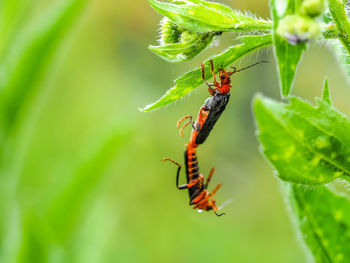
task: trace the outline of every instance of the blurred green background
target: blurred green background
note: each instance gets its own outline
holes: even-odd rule
[[[1,148],[0,193],[0,262],[284,262],[307,262],[306,254],[295,233],[280,191],[278,180],[274,178],[272,170],[259,153],[251,107],[252,96],[257,92],[279,99],[278,81],[272,49],[265,50],[238,61],[236,65],[243,67],[261,59],[268,59],[273,63],[261,65],[235,75],[229,105],[207,141],[198,151],[201,171],[206,177],[211,167],[216,168],[210,190],[218,183],[224,184],[216,196],[219,205],[229,198],[233,201],[223,209],[226,215],[218,219],[212,212],[199,213],[188,206],[188,194],[175,189],[176,167],[169,163],[161,163],[162,157],[170,157],[182,163],[184,147],[189,137],[189,129],[183,139],[179,136],[175,122],[186,114],[196,115],[199,108],[209,95],[204,85],[185,98],[169,106],[150,113],[139,113],[138,108],[154,101],[173,85],[173,80],[211,55],[219,53],[233,43],[233,35],[225,34],[221,40],[191,62],[171,64],[162,60],[147,49],[149,44],[156,44],[160,16],[143,0],[130,1],[116,0],[50,0],[1,0],[0,5],[0,60],[1,123],[0,144]],[[321,93],[323,78],[327,73],[335,106],[350,116],[350,108],[348,104],[349,86],[326,42],[310,45],[297,74],[294,93],[312,101]],[[248,10],[264,18],[269,18],[268,1],[220,1],[236,9]]]

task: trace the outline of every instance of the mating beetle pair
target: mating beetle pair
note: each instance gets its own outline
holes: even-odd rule
[[[204,64],[201,64],[202,77],[208,87],[208,91],[213,96],[207,99],[200,109],[196,121],[193,123],[191,115],[186,116],[178,121],[177,126],[179,129],[181,124],[184,120],[189,119],[180,130],[180,135],[183,135],[183,131],[186,126],[191,124],[192,130],[190,141],[186,147],[185,154],[185,163],[187,184],[179,185],[179,177],[181,168],[181,165],[173,160],[168,158],[164,158],[163,161],[170,161],[177,165],[178,167],[176,179],[176,185],[179,190],[188,189],[190,200],[190,205],[194,205],[194,209],[204,210],[208,211],[212,210],[218,216],[224,215],[224,213],[220,214],[217,213],[218,209],[216,202],[212,197],[221,186],[219,183],[210,194],[207,190],[208,185],[214,172],[214,168],[212,168],[206,181],[204,184],[204,176],[199,171],[198,161],[196,153],[196,148],[201,144],[203,144],[209,135],[215,124],[225,109],[230,97],[231,81],[230,76],[233,74],[249,68],[266,61],[260,61],[247,67],[238,70],[233,67],[233,72],[228,72],[223,69],[218,69],[221,83],[217,82],[213,64],[213,60],[209,60],[214,81],[213,84],[208,83],[205,77],[205,68]]]

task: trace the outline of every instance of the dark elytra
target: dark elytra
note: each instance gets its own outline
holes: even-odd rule
[[[209,110],[209,113],[207,118],[204,124],[198,134],[196,138],[195,143],[199,145],[204,143],[207,138],[209,135],[215,124],[225,109],[230,97],[230,93],[225,94],[217,93],[214,96],[207,99],[204,104],[205,108]]]

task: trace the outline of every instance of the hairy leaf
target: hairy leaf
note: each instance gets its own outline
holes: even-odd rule
[[[251,52],[268,46],[272,44],[272,39],[271,35],[261,35],[257,36],[245,36],[239,38],[243,43],[230,48],[221,54],[214,57],[213,60],[216,73],[218,67],[226,67],[235,61]],[[190,92],[202,84],[203,84],[203,80],[201,75],[201,71],[200,67],[185,74],[179,78],[175,80],[176,85],[172,88],[162,97],[157,101],[152,104],[146,106],[140,111],[148,111],[153,110],[166,105],[179,99],[183,97]],[[208,66],[204,76],[208,79],[213,78]],[[206,60],[204,64],[209,65],[209,60]]]
[[[282,96],[288,96],[291,91],[296,69],[300,61],[303,52],[306,47],[306,43],[299,43],[295,45],[290,44],[277,33],[277,28],[282,17],[289,13],[293,13],[295,8],[294,1],[290,0],[286,8],[281,16],[281,10],[276,10],[278,9],[277,4],[275,0],[271,0],[270,5],[272,10],[273,22],[273,37],[276,57],[278,62],[278,66],[280,78],[280,82],[281,92]]]
[[[287,188],[290,201],[292,205],[292,210],[296,216],[298,225],[302,234],[302,238],[310,249],[316,262],[321,263],[347,262],[350,257],[350,205],[349,200],[344,197],[338,195],[323,186],[316,190],[308,191],[304,191],[297,187],[289,185]]]
[[[258,19],[241,13],[221,4],[199,0],[176,1],[171,3],[161,2],[154,0],[147,0],[156,11],[165,16],[181,27],[196,32],[225,31],[250,31],[261,30],[265,31],[271,29],[271,22],[262,19]]]
[[[283,180],[295,183],[311,185],[323,184],[342,176],[348,176],[350,173],[350,137],[348,136],[350,129],[350,121],[344,116],[333,108],[329,103],[329,96],[324,95],[324,100],[317,100],[319,106],[315,107],[293,96],[289,104],[280,103],[260,96],[255,97],[254,108],[258,129],[258,136],[263,148],[263,153],[277,171],[279,177]]]

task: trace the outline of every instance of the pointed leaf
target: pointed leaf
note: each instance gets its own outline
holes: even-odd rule
[[[294,1],[290,1],[283,15],[281,16],[276,3],[275,0],[271,0],[270,4],[272,9],[273,23],[273,32],[274,48],[278,64],[279,73],[280,79],[281,94],[284,98],[289,95],[291,91],[294,79],[296,69],[301,59],[303,51],[307,48],[305,43],[301,43],[294,45],[290,44],[277,33],[277,28],[279,24],[280,20],[285,14],[294,12],[295,4],[294,6]]]
[[[327,103],[318,99],[318,107],[314,107],[298,98],[292,97],[290,104],[279,103],[267,98],[256,96],[254,104],[254,109],[259,131],[258,136],[263,148],[263,153],[277,171],[279,177],[283,180],[295,183],[310,185],[323,184],[342,176],[348,176],[350,173],[350,139],[348,135],[350,130],[350,121]]]
[[[325,187],[320,187],[316,190],[304,191],[294,186],[289,186],[289,199],[292,205],[292,211],[295,213],[298,225],[302,234],[302,238],[310,249],[317,263],[323,263],[327,262],[332,263],[336,262],[338,263],[347,262],[350,257],[350,204],[348,199],[334,193]]]
[[[178,25],[186,29],[196,32],[225,31],[232,31],[271,30],[271,22],[261,19],[257,19],[233,10],[223,5],[199,0],[187,1],[177,1],[170,3],[153,0],[148,0],[151,6],[159,13],[167,17]]]
[[[213,59],[215,67],[215,71],[217,72],[217,67],[226,67],[235,61],[247,54],[254,51],[268,46],[272,44],[272,40],[271,35],[261,35],[257,36],[245,36],[239,38],[243,43],[230,48],[221,54],[214,57]],[[164,96],[154,103],[146,106],[140,111],[148,111],[153,110],[166,105],[177,100],[181,98],[202,84],[203,84],[203,80],[201,75],[201,71],[200,67],[185,74],[179,78],[175,80],[176,85],[167,92]],[[212,78],[212,75],[210,71],[206,69],[205,76],[208,79]],[[209,60],[206,60],[204,64],[209,65]]]
[[[322,100],[326,103],[331,106],[332,104],[330,96],[330,93],[328,85],[328,80],[326,77],[324,81],[324,86],[322,96]]]

